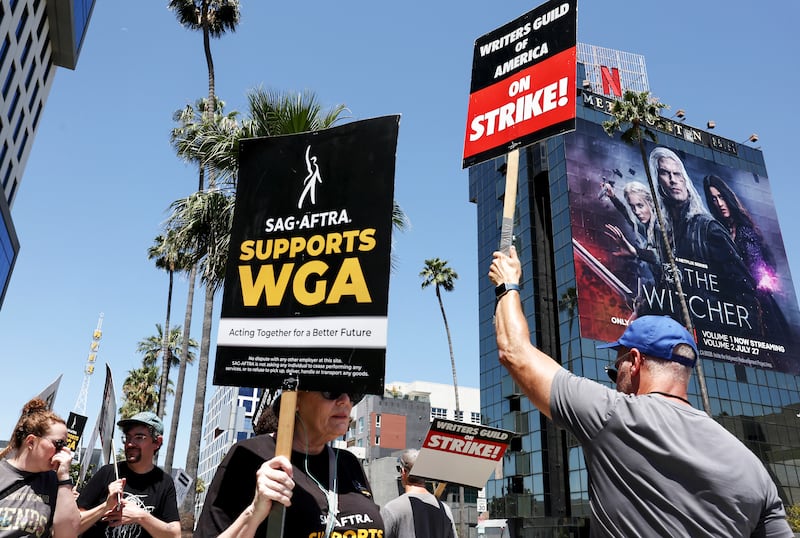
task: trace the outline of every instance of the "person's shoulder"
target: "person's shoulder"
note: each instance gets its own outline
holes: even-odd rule
[[[334,451],[337,457],[341,460],[346,460],[353,461],[358,463],[358,458],[350,450],[339,448],[334,448]]]
[[[109,477],[114,477],[114,464],[106,464],[101,467],[94,472],[88,481],[101,480],[106,480],[110,483],[114,479],[109,480]],[[124,462],[119,462],[120,465],[124,464],[127,466]]]
[[[166,481],[171,483],[175,483],[173,477],[160,467],[154,466],[150,473],[159,480]]]
[[[405,493],[387,502],[382,506],[381,510],[382,514],[385,511],[393,511],[395,512],[401,509],[401,507],[409,505],[409,494]]]
[[[238,453],[244,452],[254,454],[265,460],[271,459],[275,453],[275,440],[269,435],[258,435],[235,443],[230,449],[226,458],[231,457]]]

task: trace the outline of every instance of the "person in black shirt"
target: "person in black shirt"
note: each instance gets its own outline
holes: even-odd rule
[[[141,412],[127,419],[120,420],[117,425],[122,429],[125,455],[125,461],[117,462],[118,479],[113,464],[105,465],[96,472],[81,492],[77,502],[81,513],[80,531],[85,538],[120,538],[134,536],[141,538],[181,538],[180,520],[173,479],[154,464],[154,459],[163,441],[163,424],[156,414],[149,412]]]
[[[272,435],[261,435],[235,444],[218,467],[208,493],[193,537],[266,536],[266,520],[275,502],[285,505],[284,536],[303,538],[327,538],[331,536],[366,536],[373,538],[383,538],[383,524],[378,506],[374,503],[368,482],[358,461],[350,451],[332,448],[328,443],[345,434],[350,423],[350,410],[363,396],[344,392],[299,391],[297,395],[297,403],[291,461],[282,456],[275,457],[275,441]]]

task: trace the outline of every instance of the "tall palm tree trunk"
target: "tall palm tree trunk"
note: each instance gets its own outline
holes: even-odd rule
[[[455,407],[456,417],[457,419],[461,410],[460,409],[459,397],[457,380],[456,367],[451,336],[448,323],[438,284],[435,289],[445,327],[448,343],[451,363],[455,400]]]
[[[459,417],[461,412],[459,398],[456,369],[451,335],[440,291],[438,284],[435,289],[445,327],[448,342],[453,380],[454,393],[455,397],[455,418],[463,421],[463,417]],[[465,490],[463,485],[459,485],[459,536],[468,537],[468,527],[467,516],[465,508]]]
[[[210,278],[206,285],[204,315],[198,366],[198,372],[193,415],[185,471],[188,475],[196,478],[199,460],[200,442],[201,442],[208,368],[209,368],[209,356],[213,306],[214,300],[214,285]],[[196,495],[189,493],[182,508],[194,518],[194,508]]]
[[[661,230],[662,240],[670,267],[671,277],[675,284],[676,290],[681,308],[682,315],[686,329],[695,337],[694,328],[689,312],[673,252],[660,206],[654,184],[644,145],[643,138],[639,130],[639,148],[655,209],[658,223]],[[713,416],[710,404],[701,358],[697,356],[696,370],[701,400],[705,411],[709,416]]]
[[[162,365],[157,412],[158,416],[163,419],[165,413],[170,366],[172,357],[170,352],[169,341],[170,327],[171,307],[174,279],[174,271],[170,268],[169,275],[168,296],[165,321],[162,342]]]
[[[213,58],[210,46],[210,37],[207,25],[203,25],[203,42],[208,74],[208,99],[206,103],[205,112],[207,115],[207,119],[210,119],[216,109],[215,84],[215,75]],[[207,3],[204,2],[204,17],[207,17]]]
[[[165,463],[164,469],[167,474],[171,474],[181,410],[186,370],[188,362],[187,359],[189,351],[190,331],[192,316],[194,291],[195,291],[197,271],[197,265],[194,265],[190,271],[188,279],[188,290],[187,303],[184,323],[180,365],[176,385],[174,402],[170,428],[169,441],[167,447]]]

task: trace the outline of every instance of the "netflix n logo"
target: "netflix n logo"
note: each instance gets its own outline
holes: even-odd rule
[[[622,90],[619,69],[615,67],[610,68],[606,66],[600,65],[600,70],[602,86],[602,93],[605,95],[613,95],[617,97],[622,97]]]

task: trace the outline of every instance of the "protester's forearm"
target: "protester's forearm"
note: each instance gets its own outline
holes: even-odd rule
[[[104,503],[93,508],[80,511],[80,524],[79,533],[82,534],[97,522],[107,511],[105,502]]]
[[[151,514],[148,513],[137,522],[154,538],[180,538],[181,532],[180,522],[165,522],[157,518]]]
[[[261,505],[258,510],[252,504],[247,507],[231,525],[222,533],[217,538],[253,538],[258,527],[266,518],[269,513],[269,507],[265,514]]]
[[[75,501],[75,497],[71,488],[65,485],[58,488],[55,510],[53,518],[52,534],[54,538],[75,538],[79,535],[80,514]]]
[[[554,360],[531,344],[528,324],[521,307],[520,293],[511,291],[507,293],[499,299],[495,314],[496,336],[500,363],[506,368],[512,377],[539,410],[550,418],[550,389],[553,377],[560,367]]]

